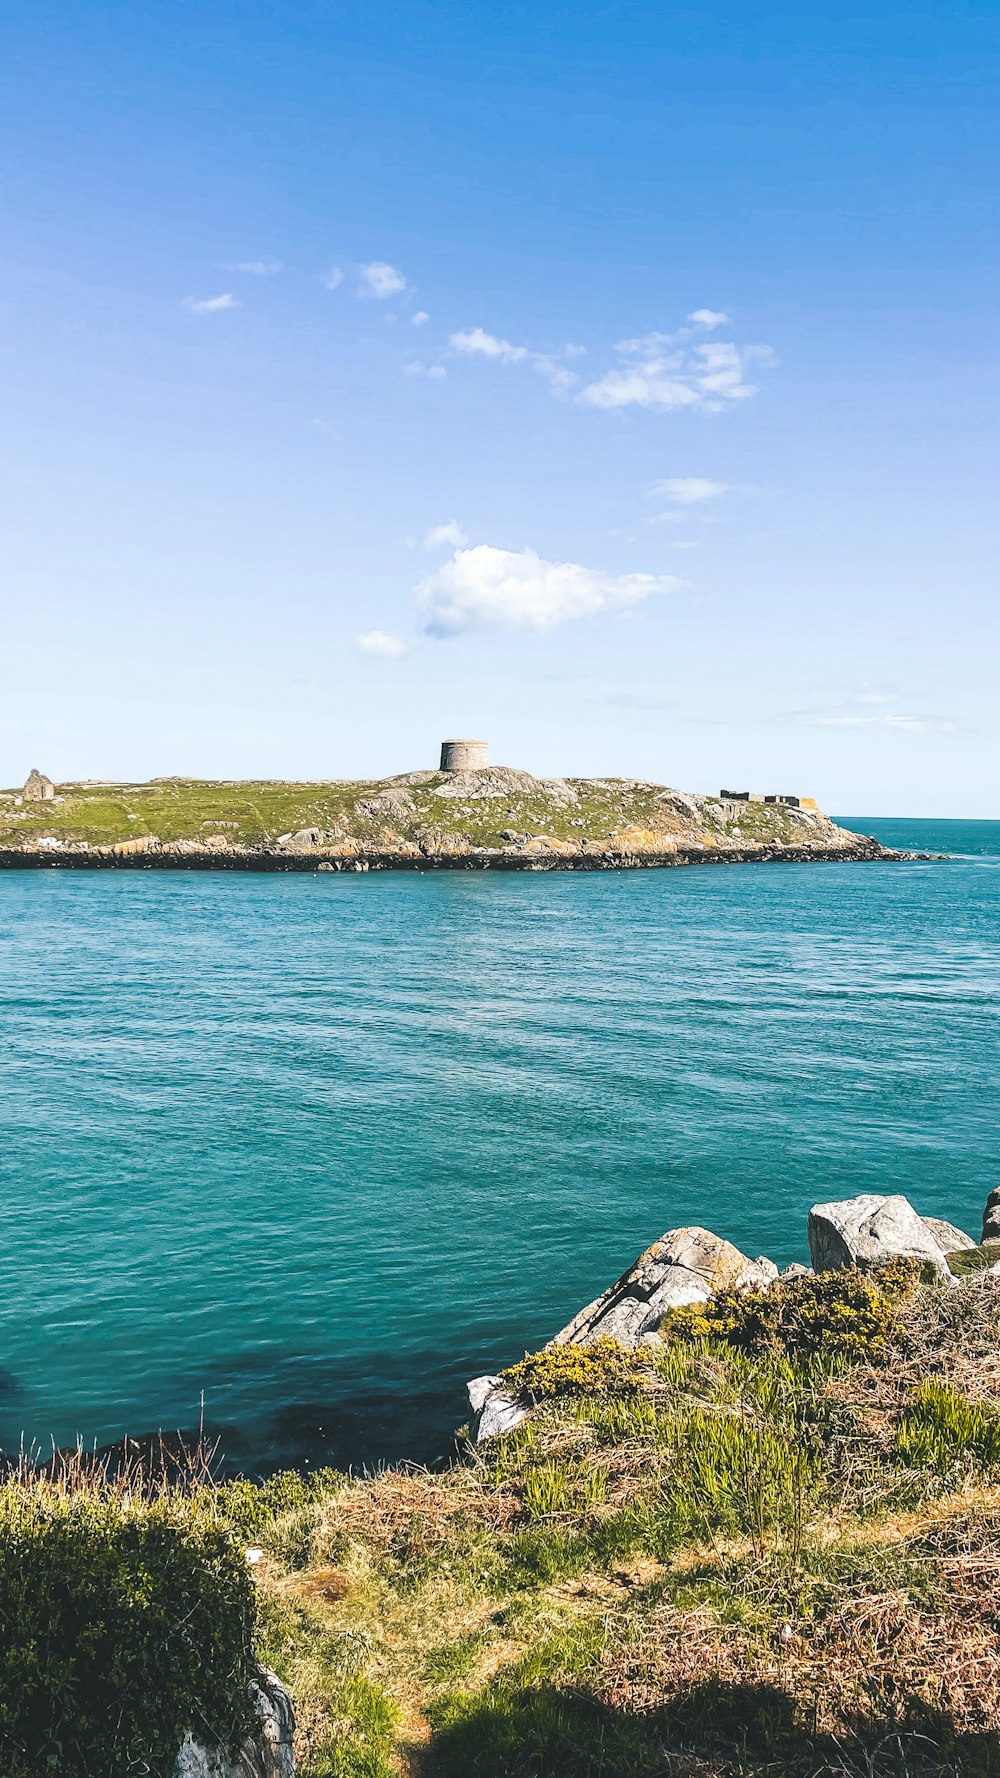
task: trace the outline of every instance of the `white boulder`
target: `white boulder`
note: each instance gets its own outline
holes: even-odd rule
[[[563,1328],[549,1344],[587,1344],[600,1337],[609,1337],[633,1349],[645,1334],[654,1331],[662,1315],[670,1308],[709,1300],[718,1290],[766,1288],[778,1274],[772,1261],[749,1259],[732,1244],[698,1226],[671,1230],[645,1251],[621,1278]]]
[[[467,1392],[473,1413],[472,1438],[477,1445],[488,1439],[499,1436],[514,1429],[527,1415],[529,1408],[507,1390],[502,1379],[497,1376],[485,1375],[471,1380],[467,1385]]]
[[[809,1212],[808,1233],[811,1258],[816,1272],[852,1267],[868,1268],[894,1258],[912,1258],[930,1263],[942,1277],[950,1277],[943,1248],[904,1195],[863,1194],[852,1199],[816,1205]]]

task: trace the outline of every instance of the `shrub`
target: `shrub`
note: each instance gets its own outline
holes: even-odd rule
[[[705,1304],[688,1305],[667,1312],[659,1327],[663,1336],[689,1342],[716,1340],[748,1353],[824,1354],[854,1361],[883,1358],[899,1325],[899,1310],[920,1283],[920,1268],[909,1261],[897,1261],[869,1273],[851,1269],[778,1281],[766,1290],[721,1293]]]
[[[205,1743],[235,1749],[252,1727],[248,1685],[254,1669],[255,1592],[245,1557],[228,1532],[194,1503],[174,1497],[143,1503],[109,1489],[83,1488],[74,1492],[13,1481],[0,1487],[0,1769],[7,1778],[120,1778],[140,1772],[170,1778],[180,1743],[189,1727]]]
[[[536,1401],[563,1395],[579,1395],[634,1392],[641,1387],[642,1374],[649,1371],[648,1354],[630,1351],[611,1338],[602,1337],[585,1346],[570,1344],[552,1347],[527,1357],[504,1373],[504,1381],[516,1393],[529,1396]]]
[[[921,1385],[902,1412],[894,1446],[898,1455],[910,1468],[928,1468],[945,1475],[957,1462],[968,1461],[982,1467],[990,1467],[1000,1462],[1000,1415],[989,1405],[971,1403],[945,1383],[929,1381]]]

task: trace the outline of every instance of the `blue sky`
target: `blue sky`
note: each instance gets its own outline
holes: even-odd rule
[[[488,736],[497,760],[544,772],[636,774],[698,790],[727,785],[798,790],[841,812],[1000,816],[997,785],[997,130],[1000,12],[987,4],[826,6],[430,5],[271,0],[73,5],[40,3],[4,23],[0,105],[4,182],[0,307],[4,691],[0,722],[0,783],[18,783],[35,764],[55,776],[361,776],[430,764],[445,733]]]

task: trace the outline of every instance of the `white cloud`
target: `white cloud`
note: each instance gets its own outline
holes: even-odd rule
[[[724,312],[703,308],[693,311],[688,317],[689,321],[699,326],[709,330],[729,323],[730,317]]]
[[[658,332],[616,343],[619,364],[580,392],[579,401],[605,410],[635,406],[655,410],[690,408],[716,413],[756,393],[754,386],[745,377],[750,363],[773,364],[773,353],[765,346],[742,346],[720,341],[693,343],[688,328],[671,335]]]
[[[682,478],[669,478],[656,485],[654,493],[668,500],[676,506],[687,507],[715,499],[727,491],[729,485],[699,477],[684,477]]]
[[[561,358],[579,356],[582,349],[571,345],[564,347],[556,354],[541,353],[491,334],[479,326],[450,335],[449,345],[452,351],[461,356],[481,356],[499,363],[514,365],[526,364],[542,376],[556,389],[567,390],[575,386],[580,379],[560,362]]]
[[[577,564],[546,561],[530,548],[517,552],[485,545],[456,550],[452,559],[419,584],[417,592],[427,634],[442,638],[480,627],[528,628],[543,632],[573,619],[626,609],[655,594],[669,593],[681,583],[673,576],[638,573],[612,575]]]
[[[283,264],[280,260],[273,258],[268,258],[244,262],[238,262],[228,268],[244,274],[259,277],[265,277],[274,275],[283,269]]]
[[[452,520],[431,528],[423,538],[424,549],[433,549],[444,545],[456,548],[464,547],[468,540],[458,521]]]
[[[411,318],[411,324],[415,327],[423,326],[429,320],[429,316],[428,312],[420,310],[415,313]]]
[[[336,290],[343,283],[344,277],[343,270],[338,266],[332,266],[323,276],[322,281],[325,287],[331,291]]]
[[[428,366],[422,360],[410,360],[404,367],[405,374],[413,376],[424,376],[433,380],[440,380],[446,378],[447,372],[443,366],[439,365]]]
[[[516,364],[526,361],[530,355],[528,348],[515,345],[505,339],[492,335],[480,327],[476,327],[451,334],[449,343],[453,351],[464,356],[479,355],[508,364]]]
[[[363,653],[374,658],[391,659],[398,658],[408,653],[411,645],[403,638],[387,631],[377,629],[359,634],[356,638],[356,644]]]
[[[380,302],[404,291],[407,287],[407,281],[404,275],[387,262],[373,261],[359,267],[360,280],[359,294],[375,297]]]
[[[239,300],[231,293],[225,293],[215,297],[202,299],[191,297],[183,298],[181,306],[195,314],[207,314],[231,310],[241,306]]]

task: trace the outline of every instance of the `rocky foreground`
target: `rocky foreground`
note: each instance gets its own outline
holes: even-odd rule
[[[537,778],[519,769],[489,767],[471,771],[414,771],[387,780],[343,783],[215,783],[172,779],[143,784],[51,784],[36,773],[22,791],[0,792],[0,868],[52,866],[362,871],[405,868],[600,869],[708,862],[899,859],[868,836],[849,832],[815,807],[697,795],[639,780]]]
[[[750,1258],[727,1240],[698,1225],[668,1230],[613,1284],[555,1334],[548,1348],[609,1340],[626,1349],[662,1349],[671,1311],[710,1302],[723,1293],[767,1292],[775,1282],[851,1268],[869,1270],[900,1259],[913,1263],[944,1285],[975,1272],[1000,1288],[1000,1187],[987,1198],[980,1244],[948,1220],[920,1216],[904,1196],[864,1194],[849,1200],[816,1204],[808,1214],[808,1239],[813,1266],[792,1263],[782,1271],[767,1257]],[[504,1377],[486,1376],[474,1379],[467,1385],[476,1442],[510,1431],[529,1415],[530,1395],[520,1396]]]
[[[469,1389],[478,1422],[436,1472],[401,1465],[370,1475],[326,1472],[214,1483],[203,1463],[168,1483],[135,1469],[121,1476],[56,1457],[44,1473],[21,1466],[0,1489],[0,1766],[5,1778],[123,1778],[142,1770],[173,1778],[681,1778],[998,1778],[1000,1761],[1000,1190],[988,1200],[981,1241],[893,1195],[816,1204],[808,1218],[812,1266],[778,1267],[701,1228],[673,1229],[538,1351]]]

